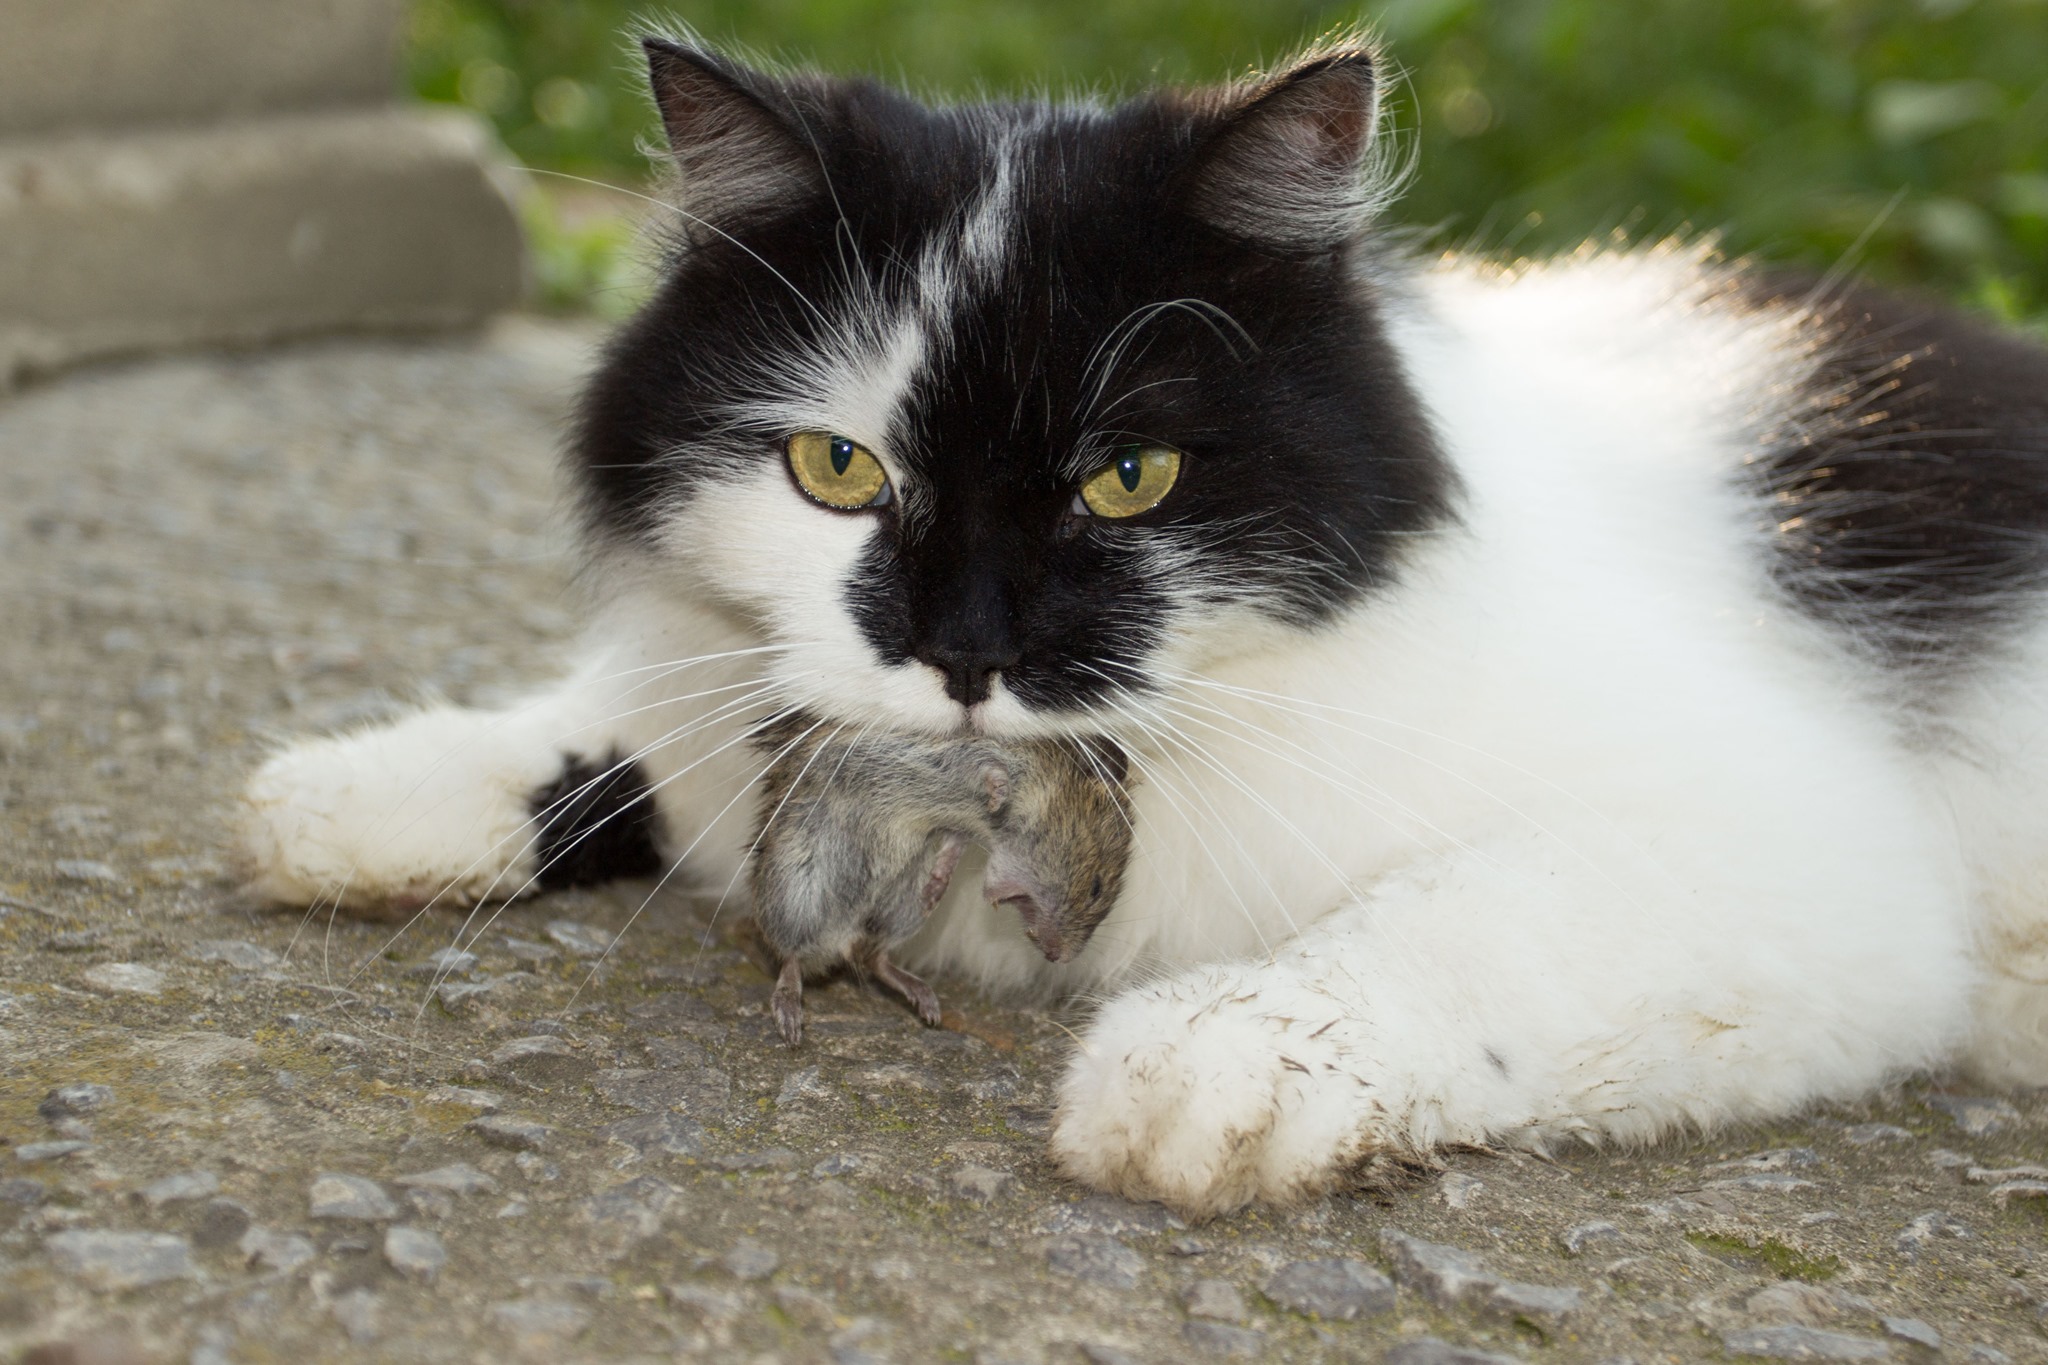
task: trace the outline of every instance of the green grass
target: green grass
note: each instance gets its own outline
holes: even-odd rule
[[[1397,217],[1485,250],[1548,251],[1620,230],[1639,238],[1683,229],[1720,231],[1730,251],[1826,269],[1849,256],[1875,278],[1931,288],[2009,321],[2048,316],[2048,0],[1389,0],[1366,9],[1300,0],[1015,0],[999,6],[968,0],[690,0],[672,13],[707,39],[848,72],[874,73],[939,97],[1104,88],[1235,75],[1330,27],[1363,17],[1379,30],[1400,70],[1390,87],[1392,133],[1416,156],[1417,171]],[[511,150],[528,164],[637,185],[648,171],[638,147],[655,129],[625,32],[648,7],[615,0],[414,0],[407,64],[415,91],[428,99],[462,101],[491,117]],[[617,242],[556,234],[537,230],[546,290],[558,304],[577,305],[617,286]]]
[[[1763,1237],[1753,1242],[1732,1237],[1702,1232],[1688,1232],[1685,1237],[1690,1243],[1713,1256],[1750,1265],[1777,1275],[1781,1278],[1811,1282],[1824,1281],[1839,1273],[1842,1264],[1836,1257],[1813,1258],[1775,1238]]]

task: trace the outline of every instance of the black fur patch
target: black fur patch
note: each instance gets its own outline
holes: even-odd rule
[[[535,886],[545,891],[597,884],[618,878],[651,876],[662,869],[665,861],[659,850],[662,831],[660,815],[638,764],[622,763],[616,749],[594,764],[575,754],[564,755],[564,768],[555,781],[533,793],[529,805],[542,828],[536,844],[540,867]]]
[[[1097,703],[1119,685],[1141,689],[1174,592],[1311,627],[1392,580],[1406,539],[1450,520],[1456,482],[1382,327],[1364,221],[1338,239],[1315,236],[1338,215],[1275,218],[1305,193],[1353,193],[1352,178],[1320,169],[1329,186],[1291,184],[1285,157],[1241,155],[1256,117],[1293,118],[1347,156],[1371,88],[1359,54],[1301,71],[1291,85],[1354,117],[1233,92],[1153,93],[1107,109],[1018,103],[930,108],[870,82],[756,74],[709,55],[653,47],[657,84],[679,82],[670,135],[687,139],[718,80],[734,88],[729,126],[755,139],[766,108],[817,168],[811,181],[784,174],[718,232],[684,226],[663,288],[615,340],[582,405],[577,453],[588,524],[600,544],[640,546],[695,486],[737,463],[780,462],[786,432],[744,431],[731,417],[804,352],[832,354],[863,318],[910,304],[927,247],[955,243],[986,192],[1010,169],[998,265],[960,272],[948,312],[926,323],[931,344],[889,447],[912,470],[915,498],[874,511],[871,546],[842,593],[879,662],[924,661],[947,675],[957,701],[979,700],[992,668],[1025,705],[1051,710]],[[1072,513],[1077,483],[1124,445],[1157,442],[1186,453],[1178,484],[1157,509],[1117,522]],[[716,177],[717,138],[682,159],[686,173]]]
[[[2040,590],[2048,584],[2048,349],[1933,304],[1859,287],[1844,294],[1822,319],[1825,358],[1792,422],[1758,468],[1778,531],[1774,576],[1808,614],[1848,629],[1892,666],[1938,677],[1965,663],[2037,610]],[[1808,290],[1782,278],[1766,278],[1752,283],[1752,297],[1768,305],[1801,302]]]

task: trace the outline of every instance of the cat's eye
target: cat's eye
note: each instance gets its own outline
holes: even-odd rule
[[[1119,451],[1115,459],[1084,481],[1077,496],[1082,509],[1102,517],[1127,518],[1156,508],[1176,483],[1182,462],[1181,451],[1162,445],[1129,446]]]
[[[884,506],[889,502],[891,490],[885,470],[871,453],[845,436],[822,432],[799,432],[787,438],[786,453],[790,471],[801,489],[816,501],[841,511]]]

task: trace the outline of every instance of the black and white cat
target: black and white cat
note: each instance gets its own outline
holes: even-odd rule
[[[738,876],[752,827],[750,725],[789,706],[876,732],[1115,735],[1137,765],[1138,839],[1121,903],[1078,962],[1054,968],[968,885],[952,894],[905,956],[1016,995],[1086,988],[1106,995],[1065,1076],[1052,1146],[1074,1177],[1202,1214],[1320,1191],[1363,1155],[1457,1141],[1639,1140],[1861,1093],[1900,1073],[1961,1062],[2001,1082],[2048,1083],[2048,354],[1957,317],[1854,291],[1799,292],[1687,246],[1582,253],[1542,264],[1407,255],[1377,235],[1376,66],[1364,43],[1330,42],[1268,77],[1111,105],[1002,103],[929,108],[872,83],[753,71],[689,45],[646,43],[677,172],[681,221],[664,286],[614,341],[583,402],[573,456],[599,599],[574,673],[506,709],[426,708],[386,726],[286,747],[250,780],[243,849],[261,890],[279,901],[381,907],[475,901],[673,864],[716,887]]]

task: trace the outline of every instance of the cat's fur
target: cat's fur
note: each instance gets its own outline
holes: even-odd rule
[[[1121,902],[1077,961],[1050,969],[1011,921],[957,888],[906,952],[911,962],[1020,995],[1088,986],[1109,995],[1071,1058],[1051,1144],[1076,1178],[1202,1214],[1327,1189],[1358,1157],[1455,1141],[1641,1140],[1861,1093],[1893,1076],[1960,1061],[1999,1081],[2048,1083],[2048,634],[2037,597],[2048,552],[2048,354],[1941,313],[1829,289],[1784,290],[1691,246],[1588,252],[1542,264],[1401,256],[1373,230],[1375,67],[1362,45],[1333,43],[1270,77],[1113,105],[923,107],[871,84],[757,73],[687,47],[651,43],[652,74],[680,171],[680,224],[665,288],[614,341],[585,401],[575,455],[601,600],[577,671],[523,704],[489,712],[437,706],[388,726],[286,748],[251,779],[245,848],[259,887],[278,900],[368,906],[511,896],[581,849],[730,885],[751,835],[749,724],[787,705],[851,726],[1020,737],[1109,731],[1132,753],[1138,835]],[[796,430],[843,432],[878,455],[897,490],[890,507],[847,514],[812,504],[791,484],[779,443]],[[1070,513],[1074,485],[1126,440],[1162,440],[1187,452],[1182,482],[1156,511],[1116,525]]]

